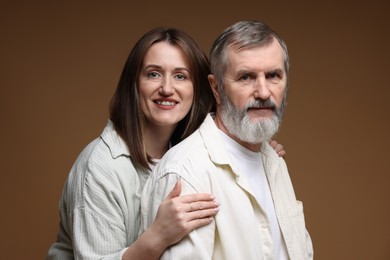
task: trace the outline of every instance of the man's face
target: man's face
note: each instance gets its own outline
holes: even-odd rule
[[[264,141],[268,140],[275,134],[278,129],[284,106],[283,101],[286,89],[287,81],[287,77],[284,65],[284,52],[277,40],[274,39],[272,43],[266,46],[258,47],[258,46],[242,50],[228,49],[228,66],[224,76],[224,94],[220,93],[220,99],[216,98],[219,104],[221,120],[229,133],[241,141],[254,144],[259,144]]]

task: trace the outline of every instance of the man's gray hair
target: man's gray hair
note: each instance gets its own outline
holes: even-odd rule
[[[276,38],[284,51],[285,55],[284,65],[287,77],[289,70],[289,58],[286,44],[282,38],[265,24],[263,22],[246,20],[247,21],[240,21],[225,29],[219,37],[213,43],[210,53],[211,73],[215,76],[219,90],[221,90],[224,82],[224,74],[228,66],[227,49],[231,47],[237,50],[258,46],[265,46],[272,43],[272,41]]]

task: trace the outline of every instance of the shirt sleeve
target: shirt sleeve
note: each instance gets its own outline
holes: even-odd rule
[[[308,258],[309,260],[313,260],[314,258],[313,246],[311,238],[309,233],[306,229],[306,245],[308,254]]]
[[[143,224],[143,230],[153,223],[160,204],[168,195],[180,178],[182,186],[182,191],[181,195],[192,194],[198,192],[194,186],[186,179],[181,175],[173,171],[168,171],[158,178],[150,178],[144,189],[142,200]],[[199,259],[203,260],[212,259],[214,239],[215,229],[215,224],[214,221],[210,224],[205,226],[192,231],[192,232],[177,243],[167,248],[164,252],[161,257],[162,260],[173,260],[171,259],[180,260],[189,259],[194,260]]]
[[[85,209],[80,209],[75,211],[73,224],[74,228],[73,232],[74,254],[75,259],[105,259],[120,260],[127,247],[125,247],[125,235],[123,231],[105,219],[96,215],[93,211]]]
[[[76,177],[68,183],[68,196],[76,196],[70,199],[74,202],[67,205],[75,203],[73,207],[64,210],[70,220],[68,229],[71,237],[74,255],[75,259],[121,259],[124,252],[127,248],[129,243],[127,235],[126,222],[133,221],[127,217],[128,208],[125,202],[126,197],[120,187],[123,181],[116,174],[115,170],[102,168],[99,164],[89,162],[78,169],[83,172],[74,176],[81,176]]]

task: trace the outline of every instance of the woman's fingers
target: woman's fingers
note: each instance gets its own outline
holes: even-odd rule
[[[187,234],[192,231],[200,227],[210,224],[213,220],[213,218],[211,217],[208,217],[204,218],[197,218],[193,220],[188,222],[187,224],[187,228],[188,228]]]
[[[174,199],[181,203],[188,203],[200,201],[215,201],[215,197],[213,195],[206,193],[197,193],[186,195],[180,196],[182,189],[181,181],[179,180],[178,180],[175,185],[171,192],[167,196],[166,200]]]
[[[271,147],[275,149],[275,147],[276,147],[278,143],[274,140],[270,140],[269,143]]]
[[[270,145],[276,152],[280,157],[284,157],[286,155],[286,151],[284,149],[283,145],[279,144],[278,142],[274,140],[270,140],[269,143]]]
[[[218,203],[213,195],[205,193],[197,193],[180,196],[182,189],[181,181],[180,180],[176,182],[174,187],[160,207],[159,210],[162,216],[166,215],[172,228],[173,226],[177,233],[178,231],[178,236],[186,234],[195,229],[211,223],[214,216],[218,213],[220,204]],[[173,237],[175,241],[178,237]]]
[[[211,201],[198,201],[187,203],[188,206],[186,208],[188,209],[186,210],[187,212],[200,211],[206,209],[213,209],[218,208],[220,204],[215,200]]]
[[[188,222],[198,219],[209,218],[214,216],[218,213],[219,209],[219,207],[215,208],[213,208],[207,209],[197,210],[189,212],[187,212],[186,217]]]
[[[274,148],[277,153],[280,157],[284,157],[286,154],[286,153],[282,145],[281,144],[277,144],[275,148]]]
[[[283,150],[283,146],[280,145],[281,147],[279,151],[277,152],[280,157],[285,157],[286,153],[284,149]]]
[[[213,195],[206,193],[193,193],[195,194],[184,195],[177,198],[181,203],[190,203],[200,201],[215,201],[215,197]]]

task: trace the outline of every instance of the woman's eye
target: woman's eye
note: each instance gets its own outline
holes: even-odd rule
[[[179,80],[185,80],[186,78],[187,77],[183,74],[179,74],[175,75],[175,78]]]
[[[147,77],[150,78],[158,78],[159,76],[160,75],[156,72],[149,72],[148,74],[147,72]]]

